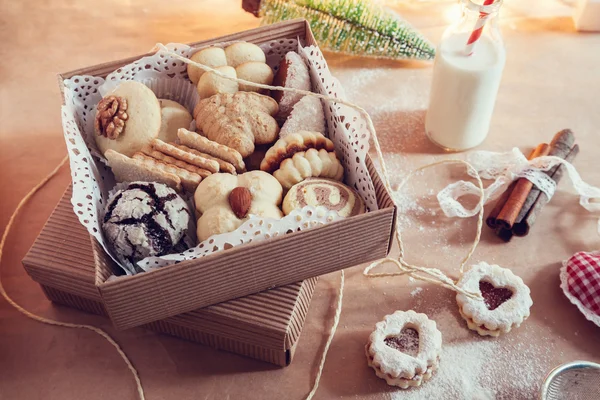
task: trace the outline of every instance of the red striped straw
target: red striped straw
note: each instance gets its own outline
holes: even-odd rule
[[[484,27],[487,20],[489,16],[489,13],[481,11],[479,15],[478,19],[473,29],[473,30],[468,39],[465,52],[467,56],[472,55],[474,50],[474,46],[481,36]],[[484,6],[492,5],[496,0],[484,0],[483,5]]]

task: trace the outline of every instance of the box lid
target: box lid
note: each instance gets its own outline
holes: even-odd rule
[[[316,282],[316,277],[301,282],[295,283],[167,318],[165,322],[190,329],[277,350],[290,350],[298,340],[309,306]],[[103,302],[95,283],[96,268],[92,249],[91,238],[85,228],[78,221],[70,204],[71,186],[66,191],[36,240],[24,258],[23,263],[29,275],[38,283],[89,299]]]

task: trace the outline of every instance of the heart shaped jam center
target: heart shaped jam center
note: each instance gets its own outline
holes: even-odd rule
[[[399,351],[415,357],[418,353],[419,347],[419,335],[418,331],[412,328],[403,328],[399,335],[386,337],[383,342],[388,346]]]
[[[494,310],[502,304],[507,301],[513,296],[513,292],[507,288],[499,288],[495,287],[492,283],[485,281],[479,281],[479,287],[481,292],[486,306],[489,310]]]

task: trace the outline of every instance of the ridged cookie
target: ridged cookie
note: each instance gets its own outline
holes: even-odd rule
[[[310,149],[306,151],[294,154],[293,156],[282,161],[278,170],[272,174],[281,184],[284,189],[288,190],[294,185],[310,177],[317,177],[328,178],[341,181],[344,173],[343,167],[337,158],[335,152],[329,152],[324,149],[317,150],[315,149]]]
[[[280,139],[268,150],[261,164],[260,169],[266,172],[272,173],[278,169],[283,160],[291,157],[296,153],[305,151],[312,148],[319,150],[324,149],[329,152],[334,151],[334,146],[333,142],[318,132],[300,131]]]

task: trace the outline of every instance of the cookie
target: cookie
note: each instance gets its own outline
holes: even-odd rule
[[[138,161],[144,169],[157,169],[174,174],[180,179],[183,189],[189,193],[193,193],[203,178],[209,176],[210,172],[169,156],[167,156],[160,152],[152,150],[145,154],[139,151],[132,156],[133,161]]]
[[[193,54],[190,58],[193,61],[214,68],[228,65],[224,50],[218,47],[208,47]],[[198,67],[188,64],[187,69],[188,76],[193,83],[197,85],[200,78],[205,72],[204,70]]]
[[[148,164],[147,162],[133,159],[115,151],[108,149],[105,155],[117,182],[133,182],[137,181],[156,182],[165,184],[179,192],[182,191],[181,180],[177,174],[170,169],[165,168],[161,165],[157,165],[154,163]]]
[[[483,336],[498,336],[520,326],[523,321],[530,315],[530,309],[533,303],[529,289],[522,279],[507,269],[481,262],[464,273],[458,282],[458,286],[468,292],[481,294],[483,300],[470,298],[458,292],[456,298],[461,316],[465,319],[469,328],[476,331]]]
[[[174,190],[163,184],[152,182],[132,182],[126,188],[115,193],[108,201],[102,225],[102,229],[107,241],[120,258],[127,260],[133,264],[146,257],[166,255],[181,242],[188,229],[191,214],[186,203]]]
[[[198,156],[207,160],[212,160],[217,163],[219,168],[218,171],[233,174],[237,174],[236,168],[230,163],[221,159],[199,151],[184,145],[173,143],[169,143],[169,145],[173,146],[185,152],[186,153],[190,153],[194,155]]]
[[[282,208],[285,215],[289,215],[293,210],[302,208],[308,205],[315,207],[322,206],[330,210],[335,211],[342,217],[348,217],[357,215],[366,212],[365,203],[357,192],[348,186],[334,180],[319,178],[309,178],[291,187],[284,199]]]
[[[99,151],[103,154],[110,149],[127,156],[131,156],[145,145],[158,136],[161,128],[161,109],[160,104],[154,93],[147,87],[141,83],[134,81],[124,81],[115,90],[103,98],[98,104],[95,119],[95,140]]]
[[[375,331],[369,336],[369,340],[365,347],[368,365],[375,370],[376,375],[385,380],[390,385],[399,387],[403,389],[419,386],[430,378],[439,365],[439,360],[442,344],[442,336],[434,321],[430,320],[426,315],[411,310],[409,311],[398,311],[385,317],[383,321],[377,322]]]
[[[303,152],[299,152],[281,162],[279,169],[272,174],[281,184],[285,190],[288,190],[294,185],[310,177],[317,177],[328,178],[339,181],[343,179],[344,170],[341,164],[337,158],[335,152],[329,152],[324,149],[317,150],[313,148]]]
[[[324,149],[329,152],[334,151],[334,146],[333,142],[318,132],[300,131],[281,138],[268,150],[260,166],[261,170],[272,173],[278,169],[282,161],[293,156],[296,152],[302,152],[312,148],[319,150]]]
[[[238,92],[234,94],[221,93],[200,101],[195,108],[194,115],[198,129],[209,139],[236,150],[245,158],[254,151],[255,144],[265,144],[272,143],[278,138],[279,127],[273,116],[277,114],[278,108],[277,103],[270,97],[251,92]]]
[[[273,83],[274,86],[279,86],[307,91],[311,91],[311,81],[308,68],[301,56],[297,52],[290,51],[285,56],[280,63],[279,68],[274,78]],[[300,101],[303,95],[286,91],[273,91],[273,98],[279,103],[279,112],[277,116],[278,121],[284,122],[290,114],[295,104]]]
[[[218,162],[193,153],[173,144],[167,143],[155,138],[151,143],[152,148],[167,155],[195,166],[209,171],[212,173],[219,172],[220,167]]]
[[[253,82],[267,85],[271,85],[274,77],[272,69],[264,62],[254,61],[250,61],[239,65],[235,68],[237,78]],[[239,83],[239,91],[258,92],[262,94],[267,94],[268,90],[255,87]]]
[[[159,103],[161,107],[161,126],[157,138],[166,142],[175,142],[177,139],[177,132],[179,128],[189,128],[192,121],[192,117],[188,110],[182,105],[174,101],[166,99],[159,99]]]
[[[180,129],[178,132],[178,138],[182,144],[195,150],[205,153],[229,163],[233,165],[238,173],[245,172],[245,165],[242,157],[240,153],[233,149],[208,139],[194,132],[191,132],[185,129]]]
[[[279,207],[282,197],[282,187],[273,176],[261,171],[253,171],[235,176],[228,174],[214,174],[205,179],[197,188],[194,197],[194,201],[197,212],[200,216],[197,222],[197,236],[199,243],[214,235],[234,231],[253,215],[262,217],[278,219],[283,216]]]
[[[318,132],[324,134],[326,133],[325,117],[321,100],[317,98],[309,96],[305,96],[295,104],[290,115],[286,120],[281,128],[279,136],[282,138],[290,134],[302,131],[307,131]]]
[[[239,42],[228,46],[224,50],[227,62],[227,65],[235,68],[244,63],[254,61],[264,63],[266,62],[266,56],[260,47],[252,43],[244,42]]]
[[[205,72],[199,79],[197,86],[198,93],[201,99],[205,99],[220,93],[234,93],[238,91],[238,82],[219,76],[212,72]],[[237,78],[236,72],[234,68],[230,66],[221,66],[214,69],[232,78]]]

